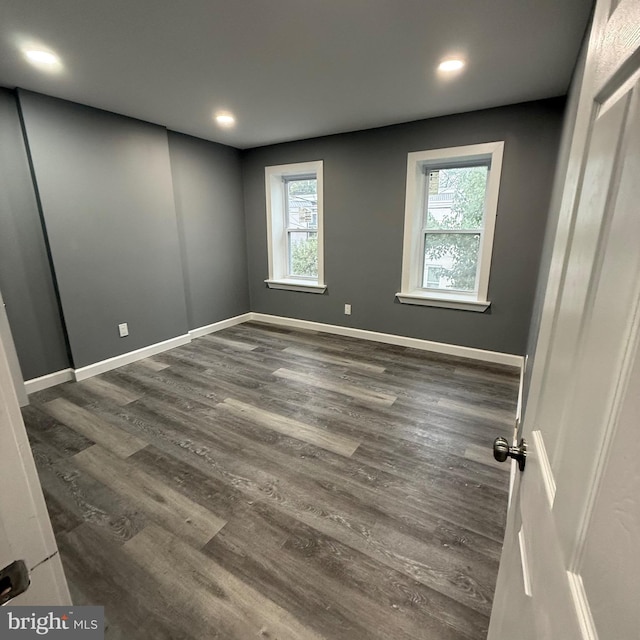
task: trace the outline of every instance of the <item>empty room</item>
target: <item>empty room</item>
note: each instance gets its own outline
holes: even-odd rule
[[[640,533],[637,421],[640,378],[640,221],[636,214],[640,149],[640,0],[450,1],[412,0],[183,2],[0,1],[0,637],[74,637],[119,639],[438,640],[630,639],[638,636],[640,573],[634,542]]]

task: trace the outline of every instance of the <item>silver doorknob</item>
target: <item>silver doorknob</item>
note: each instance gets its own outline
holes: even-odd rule
[[[499,437],[494,440],[493,448],[494,458],[499,462],[504,462],[510,457],[517,461],[520,471],[524,471],[526,459],[527,449],[526,441],[522,438],[517,446],[510,446],[507,440],[503,437]]]

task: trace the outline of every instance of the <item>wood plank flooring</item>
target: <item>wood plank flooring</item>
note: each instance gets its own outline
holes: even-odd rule
[[[206,336],[181,347],[79,383],[68,383],[34,394],[23,414],[74,602],[105,605],[108,640],[247,640],[252,638],[287,640],[482,640],[486,636],[505,523],[509,468],[493,462],[490,447],[495,436],[512,434],[519,374],[514,369],[348,338],[248,323]]]

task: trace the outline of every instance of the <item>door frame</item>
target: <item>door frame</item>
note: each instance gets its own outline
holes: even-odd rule
[[[24,378],[22,373],[6,311],[6,305],[4,301],[0,290],[0,337],[3,341],[5,352],[11,372],[15,390],[19,404],[22,407],[27,405],[29,401],[24,382]]]
[[[24,559],[31,574],[31,587],[7,605],[71,605],[71,599],[36,468],[20,410],[7,356],[5,337],[0,334],[0,568],[17,559]]]

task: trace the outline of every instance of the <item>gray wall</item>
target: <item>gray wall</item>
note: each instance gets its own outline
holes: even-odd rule
[[[244,190],[251,306],[252,311],[349,326],[508,353],[525,354],[526,344],[564,109],[565,99],[553,99],[381,128],[253,149],[243,152]],[[505,140],[505,150],[489,290],[490,310],[482,313],[398,304],[394,295],[400,289],[407,152]],[[323,295],[267,289],[263,281],[268,275],[267,259],[264,166],[323,159],[324,165],[325,276],[329,291]],[[343,315],[344,303],[352,303],[352,316]]]
[[[25,379],[70,367],[54,287],[56,280],[75,367],[80,367],[186,333],[190,330],[251,310],[513,353],[524,354],[564,105],[564,100],[549,100],[353,133],[242,151],[166,131],[161,127],[29,92],[18,92],[56,278],[52,277],[14,94],[0,89],[0,281]],[[506,141],[490,291],[492,306],[485,314],[397,304],[394,295],[400,285],[407,152],[499,140]],[[328,294],[318,295],[265,289],[267,271],[264,166],[318,159],[325,161],[325,247]],[[129,322],[130,337],[118,338],[117,323]],[[344,302],[353,304],[353,316],[343,316]]]
[[[74,366],[80,367],[186,333],[188,329],[183,279],[166,130],[158,126],[37,94],[20,91],[19,95],[67,330]],[[118,337],[117,324],[128,321],[130,336],[123,338]]]
[[[169,131],[169,144],[174,192],[183,261],[189,328],[194,329],[249,311],[249,302],[240,151],[233,148]]]
[[[15,344],[24,378],[30,379],[69,367],[69,361],[36,200],[14,93],[0,88],[0,286],[5,302]]]

